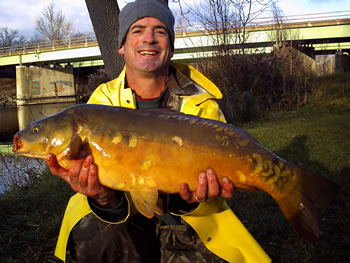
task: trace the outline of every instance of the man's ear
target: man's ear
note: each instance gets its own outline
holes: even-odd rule
[[[124,44],[118,51],[118,52],[120,55],[124,55]]]

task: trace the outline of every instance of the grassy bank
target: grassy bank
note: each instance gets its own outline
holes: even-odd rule
[[[271,114],[268,119],[247,124],[243,128],[255,135],[262,144],[285,159],[305,167],[338,183],[343,189],[336,200],[321,209],[320,218],[320,227],[323,234],[319,242],[314,246],[308,243],[298,236],[293,229],[285,220],[277,205],[267,194],[260,192],[251,193],[245,192],[236,193],[231,201],[234,211],[273,260],[273,262],[334,262],[343,263],[350,262],[350,152],[350,108],[349,97],[328,99],[296,110]],[[46,262],[53,252],[65,206],[69,197],[72,193],[65,183],[45,173],[41,179],[27,187],[15,188],[0,197],[0,245],[1,251],[0,262]]]
[[[0,145],[0,154],[13,154],[12,149],[12,145],[8,145],[6,144],[4,145]]]
[[[264,193],[239,193],[232,201],[233,206],[238,215],[262,246],[275,262],[350,262],[350,146],[350,105],[349,98],[335,98],[309,105],[298,110],[283,112],[271,115],[269,119],[263,121],[251,123],[243,128],[249,131],[259,139],[260,143],[283,158],[328,178],[341,186],[342,190],[337,199],[321,209],[320,218],[320,227],[322,234],[319,242],[314,246],[309,244],[299,237],[288,224],[272,199]]]
[[[72,192],[66,183],[50,175],[48,171],[45,171],[41,178],[24,187],[14,187],[9,191],[0,196],[0,245],[1,249],[0,258],[0,262],[48,262],[53,255],[59,229],[64,212],[65,207]]]

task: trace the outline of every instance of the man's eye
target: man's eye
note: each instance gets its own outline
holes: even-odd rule
[[[166,36],[167,35],[167,31],[163,30],[157,30],[156,33],[160,35]]]

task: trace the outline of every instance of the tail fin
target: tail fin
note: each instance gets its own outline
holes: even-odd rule
[[[295,227],[296,231],[300,234],[307,240],[312,243],[316,243],[319,237],[318,216],[317,205],[323,205],[335,198],[340,190],[339,186],[325,178],[311,173],[305,170],[296,167],[299,182],[293,192],[285,197],[276,199],[282,211],[290,223]]]

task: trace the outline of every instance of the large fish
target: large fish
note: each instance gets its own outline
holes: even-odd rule
[[[33,122],[14,136],[13,151],[26,156],[45,159],[48,153],[56,155],[59,163],[66,168],[70,168],[70,161],[82,149],[93,154],[98,170],[100,182],[104,185],[117,190],[129,192],[138,211],[150,219],[157,210],[158,191],[166,193],[177,193],[181,182],[187,182],[192,190],[196,190],[198,173],[208,167],[214,168],[219,178],[227,175],[237,188],[245,190],[260,189],[270,194],[279,205],[288,221],[308,240],[315,243],[319,235],[316,205],[321,204],[333,198],[338,191],[338,187],[333,183],[285,161],[263,147],[248,133],[229,124],[174,112],[146,111],[99,105],[77,105],[68,108],[52,116]]]

